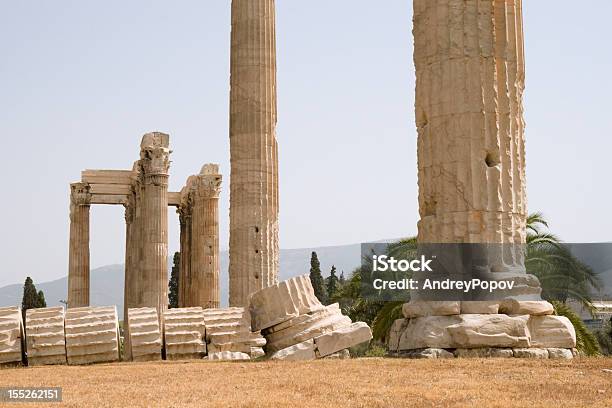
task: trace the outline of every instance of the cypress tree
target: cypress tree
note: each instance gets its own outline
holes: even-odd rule
[[[35,286],[32,279],[29,277],[27,277],[24,284],[22,303],[22,312],[25,319],[26,310],[38,307],[38,294]]]
[[[327,301],[327,295],[323,277],[320,268],[320,263],[317,254],[313,250],[311,257],[310,279],[316,296],[324,305]]]
[[[338,278],[336,274],[336,268],[334,264],[331,269],[329,278],[327,278],[327,294],[329,299],[332,299],[336,293],[338,289]]]
[[[40,308],[46,308],[47,306],[47,304],[45,298],[44,293],[41,289],[37,294],[37,307]]]
[[[173,266],[171,272],[171,277],[169,283],[168,299],[169,303],[169,308],[179,308],[179,285],[180,263],[180,252],[175,252],[173,259]]]
[[[340,287],[342,287],[345,283],[346,279],[345,281],[344,271],[342,271],[340,275],[339,280],[338,282]]]

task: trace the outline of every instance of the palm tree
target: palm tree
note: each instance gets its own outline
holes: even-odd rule
[[[571,299],[580,303],[588,310],[592,310],[591,290],[600,286],[601,282],[593,269],[576,258],[567,246],[557,237],[547,231],[548,224],[541,213],[533,213],[527,217],[527,239],[525,265],[528,272],[539,278],[542,289],[542,298],[550,301],[558,300],[564,303]]]

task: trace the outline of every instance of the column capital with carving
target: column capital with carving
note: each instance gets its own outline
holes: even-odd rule
[[[71,192],[70,197],[71,205],[84,206],[88,206],[91,204],[91,200],[90,185],[87,183],[79,182],[69,184]]]

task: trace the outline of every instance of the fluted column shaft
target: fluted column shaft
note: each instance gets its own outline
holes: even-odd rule
[[[69,262],[68,293],[68,307],[72,308],[77,307],[89,306],[90,298],[90,250],[89,245],[90,225],[90,207],[91,197],[88,184],[84,183],[72,183],[71,188],[70,221]]]
[[[206,165],[198,178],[194,189],[193,212],[191,225],[190,268],[189,272],[192,278],[190,286],[191,291],[186,306],[200,306],[206,308],[220,308],[220,291],[219,236],[219,225],[218,208],[221,180],[221,176],[218,172],[218,165]]]
[[[180,230],[180,258],[179,281],[179,294],[178,299],[180,308],[187,307],[188,300],[188,289],[190,286],[190,281],[191,277],[190,273],[191,259],[191,208],[179,208]]]
[[[278,151],[276,137],[277,110],[276,105],[276,61],[275,0],[232,0],[231,67],[230,124],[231,173],[230,192],[230,306],[246,306],[249,294],[278,281]]]
[[[523,112],[524,62],[521,0],[446,0],[442,1],[414,0],[414,57],[417,75],[416,106],[416,120],[418,133],[419,204],[420,208],[419,241],[426,243],[524,243],[527,208],[525,184],[525,160]]]
[[[169,144],[168,135],[160,133],[152,133],[144,136],[141,146],[141,159],[140,163],[143,177],[143,194],[142,243],[142,266],[139,272],[139,302],[138,307],[156,307],[160,313],[167,309],[168,273],[168,192]]]

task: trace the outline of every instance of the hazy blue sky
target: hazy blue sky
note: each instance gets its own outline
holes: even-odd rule
[[[173,149],[170,188],[176,190],[206,162],[219,162],[226,181],[221,199],[221,247],[228,248],[229,168],[228,119],[230,0],[180,1],[59,1],[0,0],[0,126],[3,178],[0,206],[0,285],[20,282],[26,274],[41,282],[67,274],[69,182],[77,181],[84,168],[129,168],[137,158],[140,135],[153,130],[169,132]],[[277,8],[281,229],[281,248],[345,244],[415,234],[417,221],[416,142],[414,119],[414,70],[412,61],[411,0],[277,0]],[[608,0],[524,0],[527,64],[526,120],[529,209],[543,211],[555,232],[568,242],[612,241],[610,152],[612,131],[610,108],[612,60],[612,3]],[[91,250],[93,267],[124,262],[124,227],[122,207],[97,207],[92,208]],[[170,218],[170,250],[178,250],[178,219],[174,213]]]

